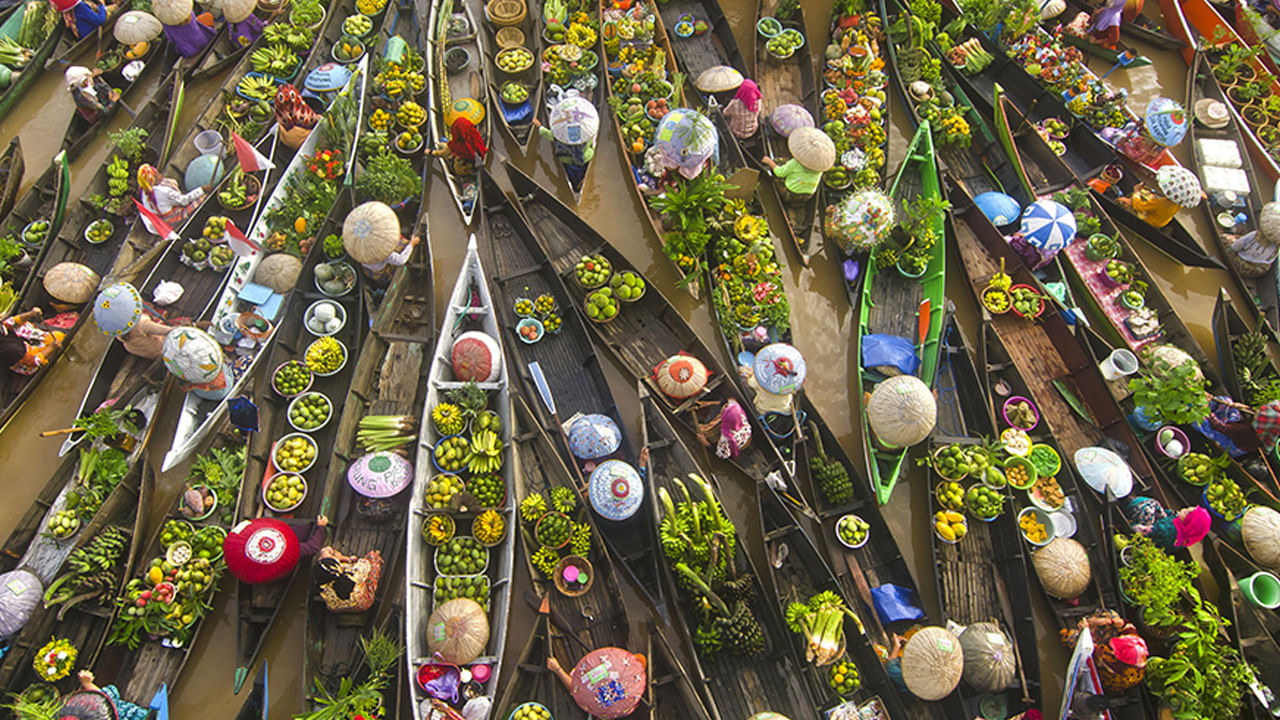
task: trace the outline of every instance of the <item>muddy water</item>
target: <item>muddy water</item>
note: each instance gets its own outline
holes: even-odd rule
[[[856,370],[856,360],[848,352],[853,323],[835,263],[819,255],[807,269],[788,247],[789,272],[787,278],[796,344],[817,371],[809,381],[812,398],[852,456],[860,457],[854,422],[860,404],[850,396],[848,379]],[[59,439],[39,439],[38,431],[68,425],[106,340],[99,333],[85,332],[23,410],[0,432],[0,467],[21,469],[6,486],[6,502],[0,504],[0,534],[9,532],[56,464]],[[677,304],[712,347],[718,346],[709,310],[674,288],[674,276],[624,178],[616,138],[605,122],[599,149],[580,207],[583,214]],[[201,718],[228,715],[240,702],[231,692],[233,627],[229,594],[224,592],[216,601],[214,614],[173,697],[175,717]],[[30,179],[37,177],[57,149],[72,103],[63,88],[60,71],[44,74],[0,126],[0,140],[21,135]],[[1214,359],[1208,316],[1220,285],[1235,291],[1224,272],[1186,269],[1139,243],[1137,248],[1186,323]],[[914,467],[886,510],[886,516],[911,564],[930,614],[937,610],[929,541],[927,485]],[[270,659],[273,718],[285,718],[302,707],[299,649],[303,632],[301,588],[285,601],[294,611],[273,631],[264,656]],[[435,182],[430,201],[438,294],[447,295],[466,245],[466,233],[443,183]],[[1154,59],[1151,66],[1113,74],[1110,79],[1129,89],[1136,108],[1159,94],[1183,99],[1187,72],[1179,55],[1138,44],[1137,49]],[[1051,618],[1041,604],[1038,619],[1045,712],[1055,713],[1066,657],[1053,635]],[[760,552],[752,482],[722,467],[729,510]],[[721,0],[746,55],[751,58],[755,9],[753,0]],[[961,272],[948,277],[948,295],[954,300],[965,337],[975,338],[977,317]],[[560,180],[544,147],[534,146],[529,156],[511,158],[549,187],[560,188]],[[72,167],[76,196],[108,152],[104,137],[97,140]],[[188,88],[179,137],[216,90],[221,78]],[[176,494],[185,476],[185,466],[162,476],[153,509],[153,528]],[[810,38],[825,38],[829,9],[826,0],[803,0]],[[627,416],[636,417],[634,387],[617,368],[610,368],[611,384]],[[890,167],[900,162],[909,131],[899,107],[894,109],[899,121],[891,134]],[[1202,240],[1208,228],[1198,213],[1183,212],[1183,219]],[[129,117],[123,112],[112,122],[112,130],[125,126]],[[511,156],[503,137],[496,139],[495,151]],[[514,607],[513,628],[527,614]],[[1095,58],[1092,66],[1100,73],[1107,69]],[[1185,147],[1176,152],[1187,162]]]

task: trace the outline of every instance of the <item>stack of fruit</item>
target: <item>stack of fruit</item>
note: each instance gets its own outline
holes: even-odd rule
[[[426,119],[426,111],[417,103],[413,101],[409,101],[404,103],[397,109],[395,117],[397,122],[403,127],[408,128],[418,128]]]
[[[313,374],[306,364],[296,360],[290,360],[278,367],[272,376],[272,386],[281,396],[290,397],[305,392],[312,382]]]
[[[959,511],[963,509],[964,501],[964,491],[963,487],[959,482],[953,481],[945,481],[938,484],[935,490],[935,497],[939,505],[946,510]]]
[[[295,473],[304,471],[314,463],[317,451],[316,443],[310,438],[304,435],[295,433],[286,436],[277,442],[273,455],[273,462],[278,470]]]
[[[645,294],[646,286],[642,277],[632,271],[627,271],[614,275],[610,281],[610,285],[621,302],[635,302]]]
[[[1228,522],[1232,522],[1242,516],[1247,507],[1247,503],[1243,494],[1235,480],[1230,477],[1224,475],[1214,479],[1205,490],[1203,497],[1204,501],[1212,511]]]
[[[288,410],[290,424],[296,429],[304,432],[317,429],[325,425],[329,421],[332,411],[332,405],[326,396],[317,392],[310,392],[296,398],[292,401]]]
[[[479,541],[472,537],[453,537],[435,550],[434,559],[436,571],[442,575],[473,575],[484,571],[487,566],[489,552]]]
[[[593,289],[603,286],[608,280],[612,272],[611,264],[602,254],[592,256],[583,256],[577,263],[575,267],[575,279],[580,286],[586,289]]]
[[[869,524],[857,515],[849,514],[841,517],[836,524],[836,530],[839,540],[848,547],[852,548],[859,547],[865,543],[869,535]]]
[[[466,484],[467,490],[480,502],[481,507],[490,508],[500,507],[502,502],[506,495],[505,483],[500,475],[492,474],[482,474],[470,478]]]
[[[1003,509],[1004,495],[983,485],[975,484],[968,489],[965,496],[965,505],[970,513],[982,520],[991,520],[998,516]]]
[[[346,358],[346,351],[344,346],[332,337],[322,337],[310,343],[305,353],[305,361],[308,368],[317,375],[329,375],[334,373],[344,365]]]
[[[428,506],[437,509],[442,509],[448,507],[453,497],[464,490],[463,481],[456,475],[444,473],[436,475],[429,480],[425,489],[425,501]]]
[[[438,606],[450,600],[466,597],[476,601],[487,613],[489,609],[489,580],[483,574],[463,577],[454,576],[438,577],[435,583],[433,595],[434,606]]]
[[[620,302],[610,287],[604,287],[593,291],[588,296],[585,303],[585,312],[593,322],[604,323],[613,320],[617,315],[620,309]]]
[[[1179,458],[1177,465],[1178,471],[1183,480],[1195,486],[1204,486],[1222,477],[1226,459],[1225,456],[1216,460],[1203,453],[1195,452],[1190,452]]]
[[[941,476],[949,480],[959,480],[968,476],[971,471],[970,461],[964,447],[958,444],[951,444],[938,449],[931,457],[932,464],[936,472]]]
[[[527,702],[518,706],[511,714],[510,720],[552,720],[552,716],[549,710],[544,706],[540,704],[532,702]]]
[[[967,523],[963,515],[956,511],[939,511],[934,514],[934,529],[936,534],[947,543],[955,543],[964,538],[967,533]]]
[[[433,450],[433,459],[438,469],[447,473],[460,472],[466,465],[470,444],[467,438],[456,435],[445,437],[438,441]]]
[[[831,666],[829,678],[829,686],[838,694],[844,697],[851,696],[860,686],[860,678],[857,666],[847,660],[841,660]]]

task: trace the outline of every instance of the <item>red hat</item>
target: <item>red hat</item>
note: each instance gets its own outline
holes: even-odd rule
[[[296,567],[300,557],[300,542],[292,529],[281,521],[269,518],[259,518],[236,525],[223,541],[224,558],[231,573],[241,581],[251,584],[267,583],[284,577]]]
[[[1140,637],[1129,635],[1124,635],[1110,639],[1109,645],[1117,660],[1131,666],[1141,668],[1145,666],[1148,655],[1148,649],[1144,640]]]
[[[1176,531],[1175,547],[1188,547],[1199,543],[1208,534],[1213,520],[1205,508],[1198,506],[1189,508],[1185,508],[1176,515],[1173,521]]]
[[[73,8],[79,4],[80,0],[52,0],[52,3],[56,10],[60,12],[65,12]]]
[[[625,717],[635,709],[642,697],[646,683],[646,662],[644,657],[616,647],[606,647],[594,650],[581,659],[570,674],[572,681],[571,693],[579,707],[594,717],[608,719]]]

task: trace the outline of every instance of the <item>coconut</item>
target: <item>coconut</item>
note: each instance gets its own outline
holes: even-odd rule
[[[1070,538],[1058,537],[1033,554],[1033,564],[1045,590],[1050,596],[1060,599],[1069,600],[1077,597],[1086,590],[1091,581],[1091,569],[1087,552],[1078,542]]]
[[[960,642],[952,633],[941,627],[932,626],[923,628],[911,636],[903,649],[901,657],[901,668],[904,682],[911,693],[923,700],[934,701],[942,699],[955,690],[962,676],[964,665],[964,653]]]
[[[1018,665],[1011,641],[997,624],[990,622],[980,622],[969,625],[959,637],[964,659],[963,680],[979,692],[994,693],[1012,685]]]
[[[254,281],[258,284],[263,285],[278,293],[285,293],[294,288],[302,268],[302,262],[296,257],[287,253],[276,253],[263,259],[258,266],[254,275]]]

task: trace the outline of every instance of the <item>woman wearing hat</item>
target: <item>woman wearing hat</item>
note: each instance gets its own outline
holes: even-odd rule
[[[77,108],[77,112],[87,121],[91,123],[110,110],[120,98],[120,93],[112,88],[102,79],[99,71],[73,65],[69,67],[64,74],[68,90],[72,96]]]
[[[537,118],[533,118],[533,125],[538,131],[540,136],[552,143],[554,156],[563,166],[572,187],[576,190],[581,189],[588,165],[594,155],[599,126],[599,118],[595,107],[586,99],[579,96],[575,90],[570,90],[554,103],[550,103],[549,127],[544,127]]]
[[[744,79],[733,97],[727,104],[722,112],[723,116],[730,131],[736,138],[743,139],[750,138],[758,132],[762,95],[756,83],[749,79]]]
[[[114,684],[99,688],[94,682],[94,674],[88,670],[82,670],[77,674],[81,689],[66,696],[56,716],[64,720],[144,720],[150,716],[150,710],[122,698],[118,689]]]
[[[72,33],[76,39],[84,38],[102,26],[110,15],[117,8],[116,4],[105,4],[100,0],[55,0],[53,4],[62,15],[64,24]]]
[[[1113,610],[1099,609],[1094,614],[1079,621],[1075,629],[1062,629],[1059,635],[1068,648],[1073,648],[1083,629],[1088,627],[1095,642],[1093,657],[1104,690],[1119,693],[1134,687],[1143,681],[1148,650],[1146,644],[1133,625],[1127,622]]]
[[[820,129],[802,127],[793,131],[788,139],[788,149],[793,157],[780,166],[773,158],[766,157],[761,160],[771,168],[775,177],[784,180],[780,193],[784,202],[791,205],[803,205],[817,192],[823,173],[835,164],[835,146],[829,136]]]
[[[460,175],[474,174],[487,153],[487,146],[482,135],[473,122],[465,117],[459,116],[454,118],[450,126],[450,138],[448,142],[432,151],[433,156],[450,158],[454,172]]]
[[[1199,179],[1189,169],[1176,165],[1167,165],[1160,168],[1157,173],[1157,189],[1153,189],[1140,182],[1134,189],[1130,197],[1119,198],[1117,202],[1123,207],[1130,209],[1135,215],[1153,227],[1161,228],[1167,225],[1181,209],[1194,207],[1199,204],[1203,196]]]
[[[138,168],[137,179],[140,191],[140,202],[147,209],[158,216],[165,223],[175,230],[198,209],[201,200],[212,188],[208,185],[197,188],[187,193],[181,191],[176,181],[164,178],[160,171],[152,165],[144,164]],[[141,221],[150,233],[157,235],[162,235],[144,214]]]
[[[1175,514],[1169,511],[1158,501],[1148,497],[1136,496],[1131,498],[1123,513],[1135,532],[1149,538],[1158,546],[1166,550],[1191,546],[1200,542],[1207,534],[1211,526],[1211,517],[1203,507],[1195,506],[1182,509]]]
[[[62,331],[47,329],[39,324],[43,318],[43,310],[37,307],[26,312],[9,317],[0,322],[0,378],[8,379],[10,373],[26,376],[33,375],[50,362],[51,357],[61,345],[65,335]]]
[[[376,549],[360,557],[346,555],[327,545],[319,551],[316,565],[319,594],[329,612],[338,613],[357,613],[367,611],[374,602],[383,564],[381,553]]]
[[[647,687],[646,676],[647,661],[644,655],[632,653],[618,647],[605,647],[594,650],[582,657],[572,671],[566,672],[554,656],[547,657],[546,666],[571,694],[576,704],[591,717],[609,719],[625,717],[631,714],[639,704]]]
[[[1233,241],[1228,248],[1228,259],[1241,275],[1248,277],[1261,277],[1270,269],[1280,252],[1280,203],[1273,201],[1265,204],[1259,214],[1258,220],[1259,228],[1251,231]]]

